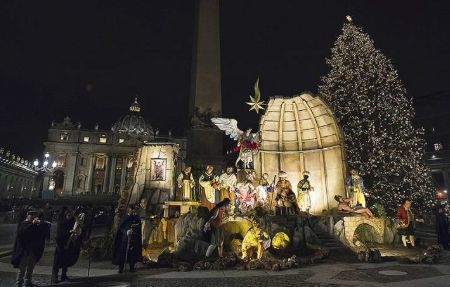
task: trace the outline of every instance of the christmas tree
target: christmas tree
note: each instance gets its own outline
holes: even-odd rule
[[[363,177],[367,191],[369,204],[381,203],[390,214],[396,211],[403,198],[407,197],[411,199],[415,209],[418,214],[430,212],[435,202],[434,189],[431,180],[431,171],[424,163],[425,143],[422,137],[423,131],[415,129],[412,124],[414,113],[411,100],[407,100],[406,91],[391,61],[384,56],[381,51],[375,48],[373,41],[363,30],[353,24],[351,18],[347,16],[348,23],[344,24],[342,31],[332,49],[332,57],[325,62],[332,69],[327,76],[322,78],[322,83],[319,87],[319,91],[334,110],[336,118],[342,129],[344,134],[347,162],[349,167],[358,168]]]

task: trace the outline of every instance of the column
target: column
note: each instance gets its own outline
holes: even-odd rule
[[[96,190],[94,189],[93,191],[93,185],[94,169],[95,161],[94,163],[95,157],[96,156],[91,154],[88,158],[89,158],[88,163],[88,170],[87,187],[88,185],[87,191],[90,193],[94,193],[92,192]]]
[[[110,162],[109,155],[107,155],[105,159],[106,163],[105,164],[104,177],[102,187],[102,193],[108,191],[109,180],[110,170]]]
[[[71,195],[75,195],[75,187],[74,183],[76,179],[76,174],[78,169],[77,164],[78,152],[69,152],[66,156],[65,166],[64,170],[65,174],[63,191],[62,195],[66,196]]]
[[[125,156],[122,160],[121,181],[120,179],[120,191],[122,191],[124,189],[126,182],[127,163],[127,159]]]
[[[448,198],[448,193],[450,190],[450,184],[449,169],[445,168],[447,169],[443,169],[443,173],[444,179],[445,190],[447,190],[447,193],[445,194]]]
[[[109,193],[113,193],[114,191],[114,185],[115,177],[116,167],[117,159],[116,155],[112,155],[111,160],[110,172],[109,181],[109,187],[108,191]]]
[[[189,106],[189,114],[196,116],[197,108],[201,114],[210,109],[214,113],[222,111],[221,100],[221,75],[220,52],[220,45],[219,0],[195,0],[195,17],[191,77],[191,86]],[[224,161],[222,146],[222,139],[223,133],[216,129],[212,129],[207,125],[203,127],[195,126],[191,126],[187,134],[187,153],[189,158],[187,160],[195,164],[212,165],[219,171]]]

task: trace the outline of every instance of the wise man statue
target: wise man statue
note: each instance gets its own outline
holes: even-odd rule
[[[291,183],[287,179],[287,173],[281,170],[278,175],[279,179],[275,187],[276,191],[276,195],[275,199],[276,203],[276,215],[284,215],[295,214],[293,213],[299,214],[299,209],[297,203],[296,197],[294,192],[293,192]]]
[[[185,200],[192,201],[193,199],[193,192],[192,192],[195,185],[195,182],[193,176],[191,172],[191,167],[187,166],[179,175],[177,179],[178,187],[178,191],[177,200],[180,201]]]
[[[213,166],[208,165],[203,173],[199,179],[199,183],[202,188],[201,195],[201,206],[204,206],[211,210],[215,205],[215,204],[219,202],[219,187],[218,178],[213,172]]]
[[[237,180],[237,178],[233,171],[234,171],[233,167],[232,166],[228,166],[225,173],[221,174],[219,178],[219,182],[220,192],[219,201],[223,201],[225,198],[229,198],[233,206],[235,202],[235,191]]]
[[[311,203],[310,192],[314,190],[314,189],[311,185],[309,180],[310,172],[306,171],[304,172],[303,173],[303,179],[298,182],[297,189],[298,193],[297,202],[298,205],[303,212],[304,209],[308,214],[311,207]]]
[[[347,178],[346,183],[346,184],[350,191],[353,195],[353,200],[351,204],[352,207],[360,206],[364,208],[366,208],[365,192],[365,188],[363,182],[363,178],[359,175],[358,170],[359,169],[353,168],[351,170],[351,175]]]

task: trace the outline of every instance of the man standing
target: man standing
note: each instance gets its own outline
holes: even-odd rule
[[[449,226],[448,221],[444,213],[444,206],[439,206],[437,215],[436,216],[436,233],[438,236],[438,243],[442,245],[445,250],[449,250],[450,249],[449,242],[450,241]]]
[[[19,268],[19,270],[16,279],[16,287],[21,287],[24,282],[26,287],[32,286],[32,275],[36,262],[34,251],[34,240],[33,228],[37,222],[36,218],[37,212],[35,211],[28,211],[26,215],[26,219],[19,225],[17,232],[16,240],[15,240],[11,262],[14,268]]]
[[[415,221],[424,222],[424,219],[415,219],[411,209],[412,202],[409,199],[405,198],[402,203],[402,205],[398,207],[397,214],[397,218],[400,222],[400,225],[398,229],[398,233],[401,237],[404,247],[408,248],[407,241],[408,236],[412,247],[415,247]]]
[[[206,206],[210,211],[218,201],[219,197],[219,190],[218,180],[217,176],[213,172],[213,166],[208,165],[205,172],[201,175],[199,179],[199,183],[202,188],[201,197],[201,206]]]
[[[51,222],[49,222],[44,220],[45,216],[45,214],[41,212],[39,212],[36,217],[33,229],[33,250],[36,264],[37,263],[38,263],[42,257],[45,247],[46,239],[49,237],[50,233],[51,226]]]
[[[232,203],[236,202],[235,201],[235,189],[237,181],[236,175],[233,172],[233,168],[232,166],[228,166],[225,173],[222,174],[219,178],[220,192],[220,196],[219,200],[222,201],[226,198],[229,198]]]
[[[140,218],[136,214],[135,205],[130,205],[127,210],[127,214],[122,216],[117,231],[113,248],[113,264],[119,266],[119,270],[118,273],[123,273],[125,265],[127,262],[130,267],[130,272],[135,272],[135,263],[142,261],[142,246],[141,223]]]
[[[311,203],[310,192],[314,190],[309,181],[309,177],[310,173],[308,171],[304,171],[306,172],[303,172],[303,179],[298,183],[297,188],[298,193],[297,202],[298,206],[303,210],[305,210],[308,214],[311,207]]]
[[[217,246],[218,249],[219,257],[223,257],[223,252],[224,236],[222,227],[222,223],[223,214],[224,210],[230,202],[229,198],[225,198],[225,199],[217,204],[209,213],[204,228],[204,232],[211,231],[211,241],[209,246],[206,252],[206,257],[210,257],[212,253]]]
[[[62,269],[61,278],[60,278],[62,282],[70,280],[67,276],[68,267],[69,267],[76,263],[71,264],[72,262],[77,260],[79,257],[73,255],[72,250],[74,249],[73,244],[69,244],[70,239],[72,234],[71,232],[75,223],[75,218],[73,212],[68,210],[68,206],[63,206],[58,216],[57,227],[57,232],[55,240],[56,242],[56,246],[54,256],[53,268],[52,277],[52,283],[58,283],[58,277],[59,269]],[[65,247],[69,245],[69,249]],[[74,256],[76,260],[73,260]]]
[[[354,169],[351,169],[351,175],[347,178],[346,183],[348,188],[349,188],[351,193],[353,193],[353,196],[349,196],[353,198],[352,207],[361,206],[366,209],[365,190],[364,184],[363,182],[363,178],[358,174],[358,170],[356,168],[352,168]]]
[[[192,191],[195,185],[195,182],[193,176],[191,172],[191,167],[187,166],[180,174],[177,179],[178,189],[178,193],[177,197],[178,201],[186,200],[193,201],[193,193]]]

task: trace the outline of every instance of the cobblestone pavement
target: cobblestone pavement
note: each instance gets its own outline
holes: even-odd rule
[[[405,265],[403,266],[397,266],[394,268],[388,268],[384,267],[365,269],[361,269],[341,272],[332,278],[334,279],[350,281],[356,281],[376,282],[381,283],[400,282],[420,279],[445,275],[433,267],[429,267],[409,265]],[[390,271],[395,271],[394,275],[389,275],[389,270]],[[382,273],[387,271],[388,275],[385,275]]]
[[[15,237],[15,233],[17,229],[17,223],[0,223],[1,236],[0,237],[0,245],[6,245],[13,244],[14,242]]]
[[[71,282],[54,284],[53,286],[68,287],[124,287],[128,286],[133,287],[187,287],[185,286],[200,287],[210,286],[219,287],[256,287],[262,286],[272,287],[270,286],[283,287],[297,286],[306,287],[320,287],[325,286],[336,287],[345,285],[332,284],[308,283],[303,281],[309,276],[301,274],[299,275],[277,276],[257,276],[233,278],[182,278],[160,279],[146,278],[142,276],[132,274],[127,277],[123,276],[112,276],[105,278],[93,278],[89,280],[85,278],[72,278]],[[14,276],[0,272],[0,286],[9,287],[14,286]],[[50,276],[37,275],[33,277],[33,283],[43,287],[50,286]]]

